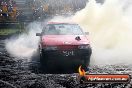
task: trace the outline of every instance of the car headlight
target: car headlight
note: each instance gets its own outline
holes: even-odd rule
[[[42,49],[46,50],[57,50],[57,46],[47,46]]]
[[[90,48],[90,47],[89,43],[88,45],[79,45],[78,48],[81,49],[86,49]]]

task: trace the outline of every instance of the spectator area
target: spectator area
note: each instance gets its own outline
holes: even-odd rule
[[[0,0],[0,21],[4,21],[9,20],[15,21],[17,16],[17,9],[16,2],[13,0]]]
[[[0,22],[11,21],[11,22],[13,21],[17,21],[21,22],[26,21],[43,20],[46,18],[55,16],[56,15],[60,15],[67,16],[72,15],[77,11],[85,7],[87,0],[76,0],[76,2],[73,0],[58,0],[56,3],[56,0],[0,0]]]

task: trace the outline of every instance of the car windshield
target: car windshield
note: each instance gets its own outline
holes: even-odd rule
[[[49,24],[44,28],[43,29],[42,33],[45,35],[82,35],[83,34],[82,29],[78,26],[80,25],[74,24]]]

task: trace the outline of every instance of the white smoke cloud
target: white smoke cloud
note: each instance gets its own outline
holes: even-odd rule
[[[131,44],[132,46],[132,34],[131,36],[132,31],[131,16],[132,18],[131,12],[132,14],[132,7],[131,9],[132,4],[130,4],[129,0],[106,0],[104,4],[101,5],[101,4],[95,2],[95,0],[88,0],[90,1],[84,9],[76,13],[76,14],[73,18],[74,21],[77,22],[86,29],[90,32],[91,39],[91,43],[93,48],[93,54],[91,59],[92,61],[91,65],[92,64],[121,64],[119,63],[128,64],[132,64],[132,54],[131,56],[132,49]]]
[[[41,30],[41,24],[39,23],[34,22],[32,23],[29,25],[28,24],[27,31],[28,29],[27,33],[25,33],[19,36],[14,38],[14,37],[10,39],[6,40],[6,48],[7,50],[12,56],[20,58],[25,58],[25,59],[29,58],[30,59],[33,54],[38,47],[39,37],[36,36],[36,33],[39,33]]]
[[[132,53],[132,46],[131,48],[132,42],[132,34],[131,36],[132,30],[132,22],[131,24],[132,16],[132,4],[130,1],[132,0],[107,0],[103,3],[105,4],[96,3],[96,1],[94,0],[89,0],[89,3],[87,3],[86,7],[80,11],[79,11],[72,17],[68,18],[60,17],[56,17],[51,20],[51,21],[64,22],[75,22],[79,24],[86,30],[90,32],[91,43],[93,50],[93,52],[91,60],[92,61],[91,64],[121,64],[119,63],[128,64],[132,64],[132,56],[131,51]],[[37,49],[39,39],[40,38],[35,36],[35,33],[41,30],[40,25],[36,24],[37,23],[32,23],[29,28],[30,30],[28,34],[24,34],[18,37],[19,38],[11,39],[7,40],[6,44],[6,48],[9,53],[14,56],[19,57],[28,57],[28,58],[32,56],[34,51]]]

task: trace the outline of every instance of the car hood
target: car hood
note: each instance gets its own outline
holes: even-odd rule
[[[42,43],[45,45],[75,45],[86,44],[90,44],[89,38],[83,35],[45,35],[43,36],[42,37]],[[79,36],[80,38],[80,40],[76,40],[75,38]]]

